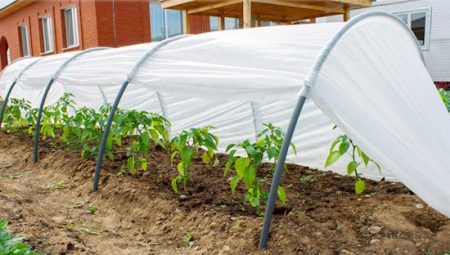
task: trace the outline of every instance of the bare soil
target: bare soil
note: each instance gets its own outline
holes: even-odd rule
[[[114,162],[106,161],[103,168],[99,192],[92,193],[92,179],[95,166],[95,160],[81,159],[79,153],[65,150],[61,146],[48,141],[41,143],[40,162],[32,164],[32,141],[31,137],[0,133],[0,218],[9,218],[11,231],[27,237],[26,242],[37,250],[53,254],[275,254],[443,254],[450,251],[450,220],[430,208],[400,183],[366,181],[367,187],[365,195],[356,196],[353,191],[354,182],[352,178],[290,164],[282,182],[289,197],[287,205],[278,204],[272,227],[271,238],[267,249],[259,252],[257,245],[263,219],[252,209],[242,203],[243,187],[239,186],[235,195],[231,194],[228,180],[222,176],[226,158],[223,154],[219,156],[221,164],[217,167],[205,166],[199,159],[193,162],[193,180],[186,193],[177,194],[172,191],[170,181],[176,174],[176,169],[169,164],[167,151],[155,148],[150,155],[150,171],[134,176],[118,175],[124,157],[123,152],[118,153]],[[269,189],[271,164],[265,164],[263,168],[267,183],[264,188]]]

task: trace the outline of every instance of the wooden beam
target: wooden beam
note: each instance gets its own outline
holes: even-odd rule
[[[183,33],[186,34],[190,34],[190,18],[189,14],[185,11],[182,11],[182,17],[183,29]]]
[[[343,15],[343,19],[345,23],[346,22],[350,19],[350,9],[349,5],[344,5],[344,11],[345,11]]]
[[[276,5],[299,8],[303,9],[316,10],[327,12],[330,12],[339,14],[343,14],[345,11],[341,9],[324,6],[310,4],[298,3],[290,2],[279,0],[252,0],[253,2]]]
[[[225,18],[224,16],[220,16],[219,18],[219,22],[218,27],[219,31],[221,31],[225,30]]]
[[[332,0],[330,1],[341,3],[352,5],[367,6],[372,6],[372,0]]]
[[[252,17],[251,6],[251,0],[243,0],[243,28],[251,28],[252,22],[251,22]]]
[[[180,5],[186,4],[192,2],[192,0],[163,0],[161,3],[162,8],[169,8],[174,7]]]
[[[193,14],[202,12],[214,9],[217,9],[230,5],[241,3],[244,1],[242,0],[225,0],[227,1],[223,1],[200,6],[201,7],[194,8],[187,10],[188,14]]]

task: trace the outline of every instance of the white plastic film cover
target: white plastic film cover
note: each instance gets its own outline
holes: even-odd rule
[[[312,85],[311,96],[317,106],[361,147],[364,151],[381,164],[383,169],[390,169],[396,177],[432,207],[450,217],[450,118],[422,61],[415,40],[405,40],[410,32],[406,30],[400,22],[395,22],[391,17],[376,16],[362,20],[351,27],[340,39],[334,47],[320,70],[316,83]]]
[[[449,151],[449,120],[423,64],[416,43],[407,28],[392,17],[373,14],[351,24],[337,23],[284,26],[214,32],[181,38],[161,47],[138,69],[136,77],[128,77],[138,61],[148,52],[159,45],[155,43],[89,52],[79,56],[66,66],[53,85],[46,103],[51,104],[65,91],[75,94],[78,105],[94,107],[113,102],[122,83],[128,78],[130,82],[119,106],[160,113],[172,122],[172,136],[187,128],[213,125],[220,140],[220,152],[228,145],[247,139],[255,140],[264,123],[272,123],[286,130],[299,92],[312,74],[317,74],[317,84],[307,83],[313,87],[311,95],[314,101],[307,100],[293,139],[299,155],[289,154],[288,161],[322,169],[332,141],[342,132],[332,129],[334,122],[346,132],[372,157],[382,165],[384,175],[391,179],[395,178],[390,171],[432,206],[449,216],[450,187],[445,190],[444,182],[450,179],[448,168],[449,162],[444,153]],[[12,96],[28,98],[36,107],[40,103],[43,89],[61,64],[77,52],[46,57],[21,75]],[[321,70],[313,68],[325,47],[343,30],[348,30],[333,50]],[[19,62],[7,68],[0,79],[0,91],[4,97],[12,77],[17,74]],[[334,171],[345,174],[347,161],[342,160],[331,167]],[[373,167],[361,171],[367,178],[382,178]]]

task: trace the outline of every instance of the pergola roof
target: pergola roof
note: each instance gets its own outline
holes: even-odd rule
[[[305,19],[340,14],[344,14],[350,9],[371,5],[372,0],[284,0],[251,0],[251,16],[259,20],[265,20],[285,22],[295,21]],[[189,14],[196,14],[210,16],[243,17],[245,0],[226,0],[222,1],[202,0],[161,0],[163,8],[170,9],[184,10]]]

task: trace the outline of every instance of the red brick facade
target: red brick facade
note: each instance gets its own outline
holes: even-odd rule
[[[40,56],[48,54],[56,54],[74,50],[80,50],[100,46],[116,47],[140,43],[149,42],[151,38],[149,0],[141,0],[137,1],[129,0],[38,0],[10,14],[0,18],[0,51],[1,69],[7,65],[7,48],[9,47],[11,61],[22,56],[20,40],[19,26],[26,24],[29,30],[30,56]],[[64,21],[62,9],[75,5],[77,11],[78,21],[79,46],[65,50]],[[50,14],[52,20],[54,52],[43,54],[42,30],[39,19]],[[191,17],[191,33],[199,33],[209,31],[209,17]]]

